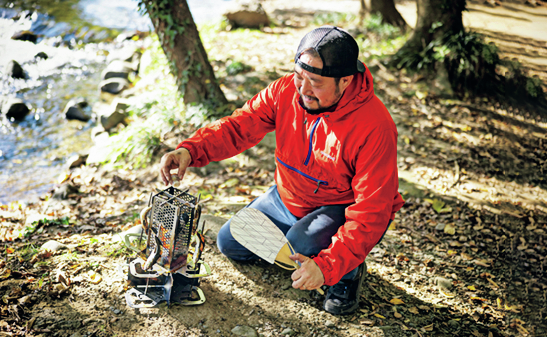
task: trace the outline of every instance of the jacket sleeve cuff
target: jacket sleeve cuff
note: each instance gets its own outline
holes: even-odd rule
[[[324,284],[328,286],[331,286],[335,284],[339,281],[333,278],[334,274],[332,265],[329,264],[324,258],[320,257],[314,257],[313,259],[314,261],[318,266],[323,274],[324,278]]]
[[[185,148],[189,152],[191,159],[189,166],[189,167],[193,167],[195,165],[193,165],[196,161],[193,159],[197,158],[197,154],[195,148],[189,144],[183,141],[176,147],[176,151],[177,150],[181,148]]]

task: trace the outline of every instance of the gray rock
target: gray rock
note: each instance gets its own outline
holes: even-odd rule
[[[100,118],[100,122],[104,129],[108,131],[112,129],[121,123],[125,125],[126,125],[125,118],[128,117],[124,114],[117,111],[113,111],[110,115],[106,116],[101,116]]]
[[[435,228],[438,231],[443,231],[446,225],[443,223],[438,223]]]
[[[94,113],[98,116],[98,120],[106,132],[114,128],[121,123],[127,125],[125,120],[127,117],[126,111],[129,106],[129,101],[122,99],[116,98],[110,105],[106,105],[101,103],[96,104],[93,108]]]
[[[254,28],[259,28],[270,25],[270,21],[260,2],[256,0],[238,1],[226,11],[224,15],[233,27]]]
[[[23,120],[30,110],[26,104],[21,99],[12,97],[6,99],[3,103],[1,107],[1,111],[8,119]]]
[[[231,331],[234,335],[238,336],[251,337],[258,337],[258,335],[256,331],[252,328],[248,326],[244,326],[238,325],[231,330]]]
[[[24,41],[29,41],[33,43],[36,43],[38,36],[32,32],[28,31],[18,31],[20,32],[16,32],[10,39]]]
[[[53,195],[53,199],[62,200],[66,200],[70,194],[79,193],[78,188],[68,183],[65,183],[61,185],[54,191]]]
[[[334,328],[336,326],[335,323],[330,320],[326,320],[328,321],[325,321],[325,326],[329,328]]]
[[[453,287],[452,280],[447,278],[441,277],[435,277],[434,281],[437,286],[441,288],[449,290]]]
[[[142,225],[137,225],[132,227],[127,230],[113,235],[112,240],[112,242],[123,242],[125,239],[125,235],[130,234],[135,234],[139,235],[143,232],[142,227]]]
[[[96,140],[94,139],[104,133],[106,133],[106,131],[102,125],[98,125],[94,127],[93,127],[91,131],[91,136],[92,140]]]
[[[85,165],[88,155],[86,154],[84,155],[76,155],[69,158],[67,162],[69,163],[69,168],[74,168],[82,166],[80,165]]]
[[[293,329],[289,328],[285,328],[281,333],[281,335],[286,335],[291,336],[295,334],[295,331]]]
[[[44,220],[44,219],[49,220],[53,219],[53,217],[45,214],[30,214],[32,215],[28,215],[25,220],[25,226],[28,226],[34,223],[34,222],[38,222]]]
[[[126,79],[122,78],[113,77],[102,81],[100,82],[99,87],[102,92],[110,93],[115,95],[120,93],[124,90],[128,88],[129,83]]]
[[[72,98],[67,105],[73,106],[77,106],[82,109],[83,109],[89,106],[88,102],[83,98],[82,97],[78,97],[76,98]]]
[[[140,58],[138,72],[141,76],[145,74],[146,74],[147,70],[152,64],[153,60],[152,56],[152,52],[150,49],[146,49]]]
[[[119,60],[113,60],[102,73],[101,77],[104,80],[112,78],[119,78],[128,79],[129,75],[133,70],[132,65],[126,62]]]
[[[40,58],[45,60],[49,58],[49,57],[46,53],[42,51],[43,52],[39,52],[33,57],[36,59]]]
[[[49,240],[41,246],[42,251],[43,250],[56,251],[67,248],[67,246],[63,244],[53,240]]]
[[[16,61],[14,60],[10,60],[6,65],[4,69],[4,73],[9,76],[13,78],[25,79],[25,75],[23,69],[20,64]]]
[[[91,118],[91,116],[89,116],[81,109],[79,105],[71,105],[70,101],[65,108],[63,112],[67,120],[79,120],[85,122],[89,121]]]
[[[128,46],[121,49],[118,49],[113,51],[108,55],[107,60],[109,63],[113,61],[118,60],[128,63],[130,63],[133,65],[134,62],[139,60],[141,56],[140,50],[136,48],[131,46]],[[131,67],[133,69],[134,69],[132,65]]]

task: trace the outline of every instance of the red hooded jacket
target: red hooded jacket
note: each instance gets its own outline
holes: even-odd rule
[[[372,76],[368,70],[364,73],[357,73],[333,111],[311,116],[299,105],[299,96],[293,81],[294,74],[287,75],[272,83],[229,116],[216,121],[199,130],[190,138],[179,144],[190,152],[192,160],[191,166],[200,167],[207,165],[211,161],[220,161],[234,156],[259,143],[268,132],[276,131],[276,178],[277,188],[283,202],[291,213],[300,218],[321,206],[337,204],[351,204],[346,210],[346,222],[333,237],[330,246],[319,253],[314,259],[324,275],[326,285],[336,284],[344,275],[362,263],[367,255],[385,233],[389,221],[402,206],[404,202],[398,191],[397,152],[397,132],[396,127],[386,107],[374,94]]]

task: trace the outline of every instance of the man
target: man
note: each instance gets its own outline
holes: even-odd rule
[[[199,130],[190,138],[180,143],[176,150],[163,156],[161,162],[161,177],[166,184],[172,183],[170,170],[177,169],[180,180],[189,166],[198,167],[233,156],[255,145],[269,132],[276,130],[276,184],[247,206],[262,211],[283,231],[297,252],[290,258],[301,263],[301,268],[292,273],[293,287],[298,289],[313,290],[325,285],[330,286],[324,302],[324,309],[333,314],[348,314],[357,310],[361,285],[366,273],[365,257],[384,235],[396,211],[401,208],[403,201],[398,191],[397,152],[397,130],[389,113],[381,101],[374,94],[372,76],[368,70],[358,59],[358,47],[356,42],[347,32],[337,27],[325,26],[313,30],[303,38],[296,53],[294,73],[275,81],[228,117],[223,118]],[[231,235],[228,221],[219,231],[217,242],[220,252],[235,260],[250,260],[258,257],[238,243]]]

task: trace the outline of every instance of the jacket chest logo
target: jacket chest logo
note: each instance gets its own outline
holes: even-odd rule
[[[333,161],[335,161],[335,157],[332,156],[323,151],[320,151],[321,154],[327,158]]]

